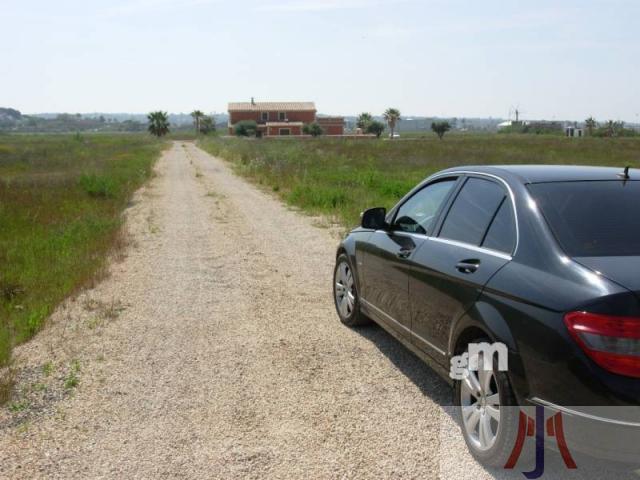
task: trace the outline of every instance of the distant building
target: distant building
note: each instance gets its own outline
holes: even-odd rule
[[[565,129],[565,133],[566,137],[583,137],[584,135],[584,130],[581,128],[574,126],[566,126]]]
[[[345,127],[345,121],[344,117],[317,117],[316,121],[322,128],[325,135],[343,135]]]
[[[234,102],[228,104],[229,119],[228,124],[228,131],[230,135],[235,134],[235,126],[238,122],[247,120],[257,122],[258,134],[262,136],[302,136],[304,125],[316,122],[321,126],[326,135],[344,135],[344,117],[316,117],[317,111],[314,102],[255,102],[253,98],[250,102]]]

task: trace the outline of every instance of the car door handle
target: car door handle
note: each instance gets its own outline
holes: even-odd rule
[[[396,255],[400,258],[405,259],[409,257],[413,251],[415,249],[402,249],[398,251]]]
[[[478,269],[480,265],[480,261],[476,259],[469,260],[464,260],[460,262],[456,265],[456,269],[462,273],[468,274],[475,273]]]

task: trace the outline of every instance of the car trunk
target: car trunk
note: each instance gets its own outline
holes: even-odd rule
[[[576,257],[574,260],[586,267],[602,275],[610,280],[635,293],[640,298],[640,256],[600,256],[598,257]]]

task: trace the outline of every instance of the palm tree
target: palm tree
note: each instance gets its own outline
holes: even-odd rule
[[[393,139],[394,135],[394,131],[397,123],[400,119],[400,115],[401,115],[399,110],[395,108],[388,108],[384,113],[384,118],[388,125],[390,130],[390,138]]]
[[[365,132],[368,126],[373,120],[373,118],[371,114],[367,112],[362,112],[357,118],[356,124],[358,128],[362,129]]]
[[[594,129],[597,128],[597,123],[595,119],[591,116],[585,120],[585,125],[588,131],[590,137],[591,136],[592,136]]]
[[[191,115],[194,121],[194,125],[196,130],[196,135],[200,133],[200,129],[201,121],[204,117],[205,116],[203,112],[199,110],[195,110],[189,115]]]
[[[158,137],[160,137],[169,133],[169,121],[167,112],[157,111],[148,114],[147,118],[149,123],[148,129],[150,133]]]

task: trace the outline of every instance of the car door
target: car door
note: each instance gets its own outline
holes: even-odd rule
[[[409,284],[410,307],[412,314],[411,327],[414,334],[413,341],[420,349],[445,363],[451,326],[475,301],[490,278],[510,260],[517,243],[516,222],[510,193],[504,184],[490,177],[468,176],[443,215],[438,235],[429,238],[414,255]]]
[[[430,184],[419,190],[400,205],[391,215],[393,219],[388,230],[378,230],[373,233],[364,247],[361,301],[370,314],[402,335],[407,335],[410,330],[411,318],[408,299],[408,276],[413,254],[426,238],[425,234],[430,233],[435,226],[437,218],[442,206],[456,183],[457,178],[447,178]]]

